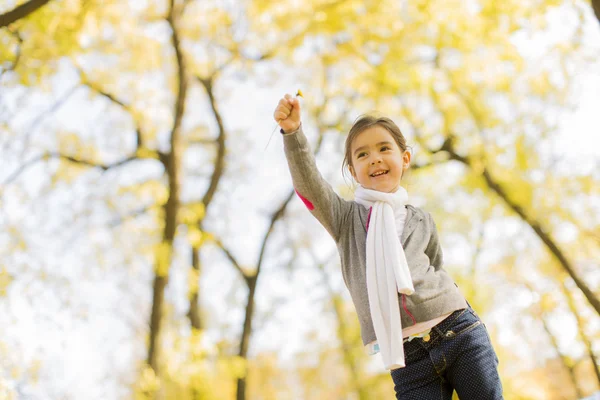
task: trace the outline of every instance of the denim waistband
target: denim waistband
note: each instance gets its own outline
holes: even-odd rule
[[[420,348],[425,347],[430,347],[437,343],[439,340],[450,327],[452,327],[456,320],[464,314],[464,313],[469,312],[469,308],[463,308],[455,311],[440,323],[431,328],[429,334],[421,338],[416,338],[410,341],[405,341],[404,344],[405,350],[405,354],[408,349],[416,347]]]

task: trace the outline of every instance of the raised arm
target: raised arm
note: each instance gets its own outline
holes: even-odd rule
[[[330,184],[324,180],[317,168],[314,156],[306,137],[303,132],[300,120],[300,104],[297,98],[286,95],[279,103],[274,115],[283,131],[284,148],[295,191],[310,211],[337,242],[340,234],[340,227],[345,224],[353,203],[341,199],[333,190]]]

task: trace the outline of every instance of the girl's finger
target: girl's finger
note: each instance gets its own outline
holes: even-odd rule
[[[292,109],[289,108],[284,106],[278,106],[276,109],[277,112],[281,112],[287,115],[291,114],[292,110]]]
[[[285,113],[280,111],[276,111],[274,114],[274,119],[277,121],[283,120],[287,118],[289,115],[289,113]]]
[[[290,107],[290,106],[286,100],[282,99],[279,103],[277,109],[284,109],[288,111],[289,112],[291,112],[292,107]]]

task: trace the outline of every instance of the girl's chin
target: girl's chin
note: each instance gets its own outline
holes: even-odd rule
[[[380,192],[391,193],[396,192],[400,185],[382,184],[378,184],[380,185],[374,184],[376,185],[370,185],[365,188],[372,190],[378,191]]]

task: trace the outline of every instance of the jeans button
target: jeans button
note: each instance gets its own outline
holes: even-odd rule
[[[456,334],[451,330],[450,330],[446,332],[445,335],[446,338],[451,338],[455,336]]]
[[[428,334],[424,336],[423,339],[424,342],[429,342],[430,340],[430,335]]]

